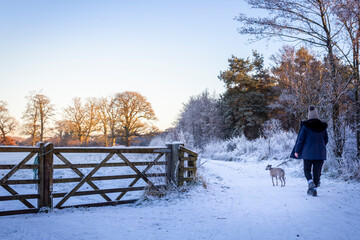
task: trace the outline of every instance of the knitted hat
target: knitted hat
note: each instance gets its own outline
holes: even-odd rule
[[[311,105],[310,107],[309,105],[308,118],[309,119],[319,119],[319,115],[318,115],[317,111],[313,105]]]

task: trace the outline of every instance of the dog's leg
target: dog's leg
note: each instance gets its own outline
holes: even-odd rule
[[[276,178],[276,186],[278,186],[278,180],[277,176],[275,176]]]
[[[273,186],[275,186],[274,183],[273,177],[272,175],[272,180]]]
[[[284,184],[283,182],[283,187],[285,187],[285,182],[286,184],[285,179],[285,177],[284,176],[282,177]]]

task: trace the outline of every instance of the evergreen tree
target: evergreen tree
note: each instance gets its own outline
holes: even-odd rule
[[[245,134],[244,135],[249,139],[254,139],[259,137],[262,123],[268,119],[269,111],[268,105],[272,102],[275,96],[274,91],[274,82],[265,68],[263,58],[260,54],[255,51],[253,53],[253,59],[244,59],[233,56],[228,60],[229,64],[229,69],[220,73],[219,79],[224,81],[227,89],[221,98],[221,108],[224,119],[226,134],[227,137],[231,137]]]

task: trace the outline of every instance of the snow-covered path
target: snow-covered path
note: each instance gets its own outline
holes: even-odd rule
[[[264,171],[266,164],[213,161],[207,161],[202,172],[208,184],[207,190],[198,186],[186,193],[173,193],[164,198],[141,202],[134,205],[129,205],[84,209],[73,209],[59,210],[46,214],[36,214],[0,217],[0,239],[117,239],[170,239],[174,240],[203,239],[223,239],[227,240],[238,239],[328,239],[360,239],[360,184],[340,182],[323,178],[318,198],[306,196],[306,183],[304,179],[287,174],[287,184],[285,188],[272,187],[269,171]]]

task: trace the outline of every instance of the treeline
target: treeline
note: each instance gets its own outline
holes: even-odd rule
[[[330,125],[329,131],[331,138],[330,148],[331,154],[340,162],[344,160],[339,156],[332,125],[333,121],[331,98],[332,85],[328,83],[331,78],[331,71],[328,66],[327,58],[320,58],[308,48],[285,46],[271,58],[273,67],[265,68],[263,56],[257,52],[253,51],[253,56],[245,59],[232,56],[228,61],[228,69],[220,72],[219,79],[224,82],[226,91],[219,96],[212,94],[207,90],[196,96],[191,97],[189,101],[185,103],[172,131],[165,138],[181,140],[199,149],[204,148],[211,140],[222,139],[228,139],[240,136],[244,136],[250,140],[269,136],[272,131],[286,130],[298,132],[300,125],[300,121],[307,119],[307,110],[309,105],[315,105],[319,112],[321,119]],[[338,73],[344,78],[339,80],[339,85],[343,91],[337,103],[339,107],[340,120],[338,123],[341,130],[341,137],[343,145],[347,140],[356,138],[356,103],[354,93],[354,86],[349,84],[347,88],[343,87],[351,76],[351,68],[343,64]]]
[[[212,96],[206,91],[198,96],[192,98],[183,108],[172,134],[192,142],[195,147],[202,147],[210,134],[212,138],[226,139],[238,136],[245,136],[250,140],[266,135],[267,129],[272,126],[278,126],[283,129],[298,132],[300,121],[306,119],[308,105],[315,105],[319,112],[321,118],[329,124],[330,141],[329,146],[329,154],[340,166],[349,161],[359,163],[360,155],[360,101],[359,94],[360,80],[359,61],[360,39],[360,2],[352,0],[331,1],[299,0],[271,0],[257,1],[247,0],[251,7],[265,11],[264,17],[250,17],[245,14],[240,14],[236,19],[240,24],[239,33],[249,35],[252,40],[279,38],[295,45],[286,45],[270,58],[272,67],[265,68],[263,58],[256,50],[250,58],[240,58],[233,56],[228,60],[229,68],[219,73],[219,79],[224,82],[226,90],[218,97]],[[350,159],[344,156],[345,145],[355,142],[353,154]],[[215,125],[222,131],[213,131]],[[190,120],[187,116],[194,116]]]
[[[20,131],[22,135],[29,136],[26,140],[18,142],[16,144],[33,145],[40,141],[50,141],[59,146],[113,146],[117,144],[129,146],[137,140],[142,139],[159,131],[154,124],[156,117],[151,105],[144,96],[136,92],[125,91],[108,97],[96,98],[89,98],[84,101],[80,98],[73,98],[72,103],[63,110],[61,120],[54,120],[55,108],[49,97],[41,93],[31,93],[27,98],[27,104],[22,117],[23,123],[20,125],[16,119],[10,115],[6,102],[0,100],[0,127],[1,135],[0,142],[5,145],[15,145],[17,141],[9,136],[16,130]]]

